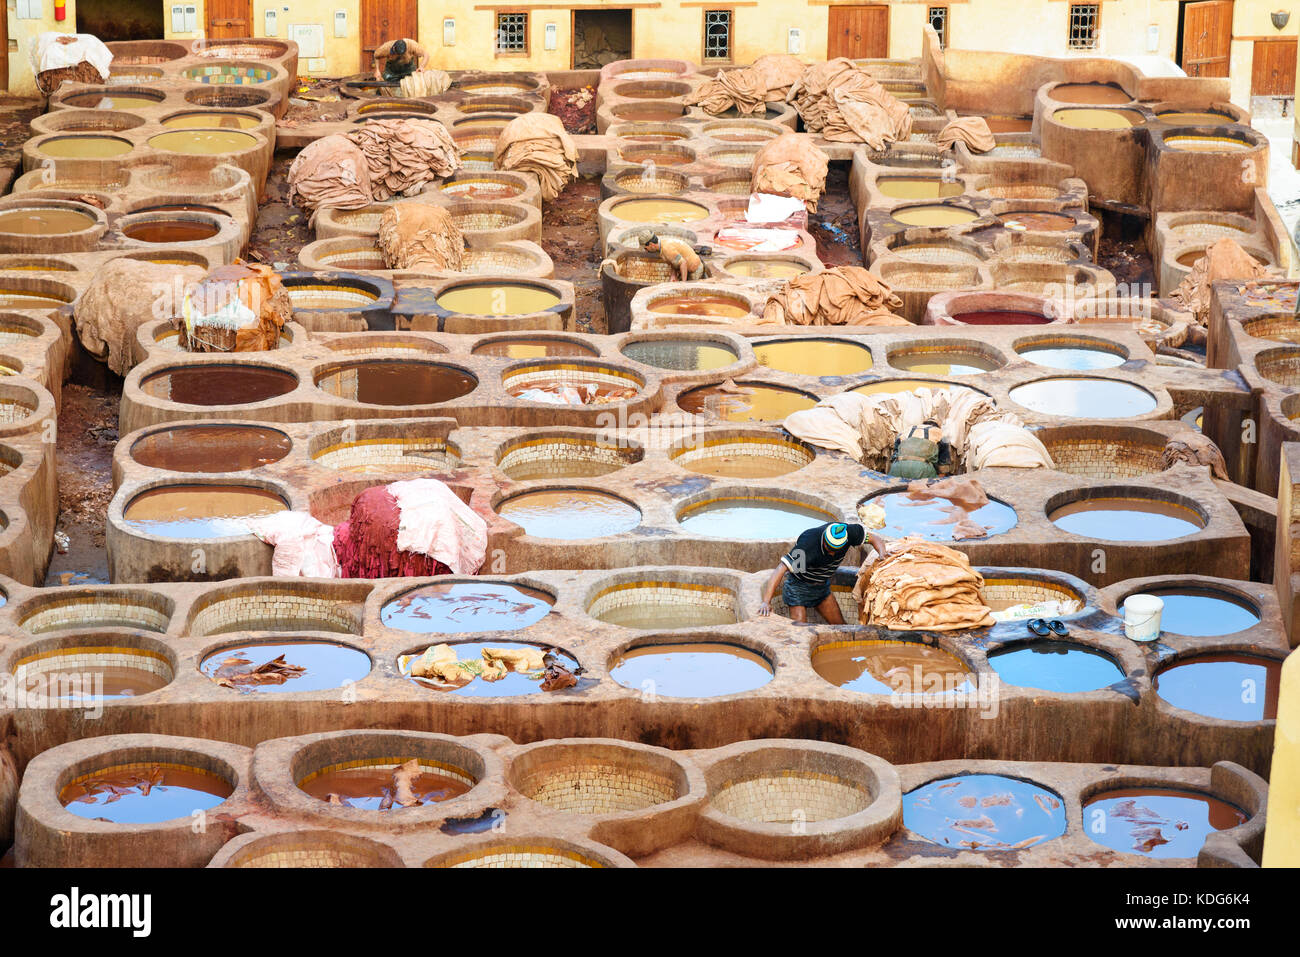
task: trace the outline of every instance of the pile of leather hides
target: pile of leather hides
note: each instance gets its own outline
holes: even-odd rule
[[[891,543],[885,556],[869,558],[859,571],[853,594],[860,604],[859,622],[893,630],[955,631],[992,626],[995,622],[990,608],[983,603],[981,593],[983,578],[972,566],[965,555],[949,547],[914,537],[908,537]]]
[[[90,34],[69,34],[53,31],[47,31],[34,36],[28,48],[28,55],[38,88],[43,95],[52,95],[65,82],[102,84],[108,82],[113,54],[99,38]]]
[[[751,192],[793,197],[803,200],[808,211],[815,213],[820,196],[824,190],[828,166],[828,156],[813,143],[812,137],[806,134],[785,133],[770,140],[755,154],[751,182]]]
[[[371,205],[373,198],[368,162],[361,149],[344,134],[333,134],[314,141],[302,149],[292,162],[288,174],[288,202],[313,212],[322,208],[355,209]]]
[[[451,215],[446,209],[417,201],[409,201],[392,205],[381,215],[376,243],[389,269],[414,269],[422,267],[427,269],[458,271],[463,270],[464,248],[463,235]]]
[[[1172,293],[1171,298],[1182,305],[1193,314],[1195,321],[1202,326],[1206,325],[1209,317],[1212,290],[1210,285],[1217,280],[1253,280],[1270,274],[1274,271],[1261,264],[1249,253],[1229,237],[1223,237],[1206,249],[1205,255],[1195,261],[1190,272]]]
[[[440,121],[429,119],[386,119],[369,121],[346,135],[364,154],[368,167],[373,202],[381,202],[397,195],[410,196],[423,192],[428,185],[452,174],[461,166],[459,151],[453,139]]]
[[[814,325],[911,325],[906,319],[890,311],[901,307],[903,301],[891,291],[891,287],[863,267],[839,266],[816,273],[806,273],[790,280],[767,300],[763,315],[764,322],[779,324]]]
[[[348,519],[334,529],[334,548],[343,578],[372,578],[476,573],[486,556],[487,523],[444,484],[434,479],[417,479],[370,488],[361,493],[353,503]]]
[[[765,114],[767,89],[763,75],[752,66],[719,72],[716,77],[706,80],[684,98],[686,105],[699,105],[705,112],[717,116],[734,106],[741,115]]]
[[[787,98],[799,113],[807,130],[820,133],[826,140],[864,143],[874,150],[880,150],[893,142],[907,139],[911,134],[912,118],[906,104],[888,92],[881,84],[845,57],[811,65],[790,88]]]
[[[270,266],[262,264],[248,264],[238,261],[215,268],[187,290],[182,306],[182,319],[179,334],[181,348],[193,352],[231,352],[264,351],[278,348],[284,324],[292,318],[292,302],[280,279]]]
[[[401,79],[399,83],[399,96],[404,97],[423,97],[434,96],[444,92],[451,87],[451,76],[445,71],[434,69],[430,69],[411,74]]]
[[[203,267],[190,265],[178,266],[122,258],[110,260],[96,270],[88,286],[75,305],[75,324],[78,337],[88,353],[103,362],[116,374],[125,375],[132,367],[136,331],[141,324],[159,319],[173,319],[179,315],[186,286],[203,275]]]
[[[953,120],[944,126],[936,138],[937,145],[944,150],[949,149],[959,141],[964,142],[972,152],[981,153],[991,150],[997,143],[984,117],[970,116]]]
[[[844,452],[856,460],[880,472],[886,468],[896,439],[929,419],[938,423],[956,458],[969,470],[988,467],[1051,468],[1055,466],[1046,448],[1013,412],[999,410],[993,398],[967,389],[920,389],[910,392],[867,394],[848,392],[822,399],[815,407],[790,414],[782,425],[794,436],[817,446]]]
[[[795,56],[787,54],[766,54],[754,60],[750,68],[759,74],[765,90],[765,101],[770,102],[784,102],[792,85],[798,81],[805,71],[806,65]]]
[[[539,178],[543,200],[554,200],[567,184],[577,178],[578,151],[572,139],[565,130],[559,117],[548,113],[532,112],[517,117],[506,126],[499,137],[495,153],[495,168],[502,170],[518,170],[532,173]]]
[[[1200,433],[1189,433],[1176,438],[1169,439],[1163,451],[1163,468],[1168,469],[1179,463],[1195,466],[1209,466],[1213,478],[1228,481],[1229,477],[1224,458],[1218,446],[1208,437]]]

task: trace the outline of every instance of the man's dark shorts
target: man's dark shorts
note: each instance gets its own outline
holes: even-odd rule
[[[787,607],[815,607],[832,593],[828,582],[817,585],[808,585],[787,574],[782,585],[782,597]]]

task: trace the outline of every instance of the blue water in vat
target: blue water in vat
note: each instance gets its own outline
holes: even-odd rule
[[[906,794],[903,800],[904,824],[909,829],[934,843],[950,847],[977,850],[1004,850],[1034,846],[1064,834],[1066,829],[1066,818],[1062,799],[1047,789],[1023,780],[998,775],[972,774],[932,781]]]
[[[1057,641],[1040,641],[1027,644],[1005,651],[994,652],[988,656],[989,663],[1004,682],[1010,685],[1062,693],[1078,693],[1099,689],[1124,679],[1124,673],[1109,656],[1072,643]]]

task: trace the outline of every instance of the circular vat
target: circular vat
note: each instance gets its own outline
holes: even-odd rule
[[[668,454],[672,462],[688,471],[720,478],[773,478],[794,472],[812,462],[816,453],[812,447],[777,434],[723,431],[710,433],[708,438],[678,443]]]
[[[780,495],[747,490],[739,493],[705,493],[678,508],[676,518],[683,532],[690,535],[748,541],[791,541],[806,529],[837,521],[839,517],[830,510]]]
[[[461,369],[429,361],[376,359],[332,363],[315,371],[314,380],[317,387],[328,394],[350,402],[393,407],[433,405],[454,400],[473,392],[479,383],[473,375]]]
[[[0,347],[10,347],[27,345],[46,334],[47,328],[43,322],[18,314],[6,314],[0,313]]]
[[[1212,152],[1235,152],[1253,149],[1256,145],[1246,135],[1225,131],[1215,134],[1182,133],[1174,135],[1165,135],[1162,139],[1165,146],[1176,151]]]
[[[78,272],[77,266],[66,260],[38,256],[4,255],[0,257],[0,270],[9,271],[48,272]],[[19,317],[11,316],[0,316],[0,323],[11,324]],[[38,331],[32,331],[26,334],[25,338],[38,337],[44,333]],[[4,336],[12,334],[14,330],[7,332],[0,332],[0,343],[5,342]],[[37,326],[25,327],[35,330]]]
[[[356,474],[398,474],[448,471],[460,467],[460,450],[444,436],[415,425],[398,425],[380,422],[366,422],[347,427],[333,428],[312,437],[308,446],[308,453],[312,460],[323,467]]]
[[[808,263],[799,259],[776,257],[749,257],[740,256],[725,259],[720,266],[722,271],[731,275],[747,279],[775,279],[788,280],[812,271]]]
[[[753,308],[749,300],[738,294],[732,294],[716,290],[688,290],[670,287],[668,292],[652,296],[645,301],[645,308],[651,313],[674,316],[703,316],[713,318],[741,319],[751,315]]]
[[[903,343],[889,350],[887,357],[888,364],[897,369],[915,374],[944,376],[951,375],[971,375],[994,371],[1004,365],[1001,353],[996,349],[972,339],[931,339]]]
[[[1062,335],[1037,337],[1016,341],[1014,348],[1017,354],[1035,364],[1052,368],[1073,371],[1088,371],[1117,367],[1128,360],[1128,351],[1126,347],[1099,339],[1087,337]]]
[[[511,173],[479,173],[470,175],[457,173],[442,182],[439,188],[442,193],[464,200],[494,200],[499,201],[513,199],[523,194],[527,185]]]
[[[1089,488],[1085,498],[1079,493],[1061,493],[1048,500],[1046,511],[1050,521],[1062,530],[1085,537],[1113,541],[1164,541],[1183,537],[1203,530],[1208,525],[1208,514],[1193,500],[1171,494],[1158,495],[1153,491],[1104,488]]]
[[[614,95],[632,99],[665,100],[683,97],[691,92],[690,83],[655,78],[646,80],[639,80],[620,82],[613,86],[610,92]]]
[[[710,162],[724,166],[741,168],[747,170],[752,169],[756,155],[762,147],[758,145],[730,145],[707,151],[705,158]]]
[[[1023,407],[1040,414],[1076,418],[1101,419],[1125,418],[1149,413],[1157,408],[1158,401],[1155,395],[1138,385],[1123,380],[1068,376],[1061,376],[1038,380],[1013,387],[1009,392],[1009,398]]]
[[[205,765],[199,762],[208,757],[200,752],[149,748],[150,759],[122,761],[78,772],[59,782],[58,799],[66,811],[78,817],[117,824],[137,825],[191,818],[198,812],[210,810],[225,802],[235,791],[233,769],[220,767],[225,763],[209,758]]]
[[[1285,347],[1268,349],[1258,354],[1255,359],[1255,367],[1259,374],[1270,381],[1289,388],[1300,387],[1300,348]]]
[[[162,213],[136,213],[121,217],[117,226],[123,236],[134,241],[149,244],[196,243],[215,238],[230,221],[229,217],[197,212],[166,212]]]
[[[362,279],[352,280],[341,278],[322,280],[309,277],[286,277],[284,284],[295,312],[302,310],[359,310],[374,306],[380,298],[380,292],[374,285]]]
[[[247,519],[288,510],[289,505],[279,492],[259,486],[228,484],[177,484],[154,487],[136,495],[123,507],[123,524],[136,533],[168,538],[193,539],[210,539],[251,534],[246,523]]]
[[[672,698],[705,698],[744,693],[766,685],[775,677],[775,667],[766,655],[743,644],[724,642],[702,636],[687,639],[634,643],[613,654],[608,664],[609,675],[619,685],[634,690]]]
[[[186,102],[196,106],[231,109],[250,108],[268,104],[272,98],[269,91],[244,88],[240,88],[234,85],[226,85],[210,88],[185,91],[184,98]]]
[[[875,800],[879,785],[870,765],[842,755],[816,751],[805,747],[770,747],[721,762],[705,772],[710,788],[710,811],[749,824],[770,824],[793,825],[798,821],[813,824],[848,818],[866,810]]]
[[[708,218],[711,214],[708,208],[698,203],[669,196],[670,197],[651,197],[621,200],[609,207],[609,214],[615,219],[629,222],[675,224],[700,221]]]
[[[1211,833],[1235,827],[1247,821],[1248,815],[1235,805],[1202,791],[1164,787],[1154,784],[1103,791],[1086,800],[1083,806],[1084,820],[1103,825],[1086,827],[1085,832],[1094,842],[1121,852],[1157,859],[1196,858],[1205,840]]]
[[[1125,673],[1111,655],[1068,641],[1032,641],[1014,645],[989,653],[988,661],[1003,683],[1008,685],[1062,694],[1090,692],[1124,680]]]
[[[529,210],[522,205],[477,200],[452,202],[446,207],[453,221],[462,232],[477,234],[514,227],[525,221],[529,215]]]
[[[207,110],[203,111],[186,111],[173,114],[161,120],[161,125],[166,129],[247,130],[260,126],[266,119],[266,113]],[[255,144],[246,144],[236,148],[243,149]]]
[[[669,123],[619,123],[610,128],[609,133],[622,141],[630,143],[665,143],[688,139],[692,134],[691,129],[685,125]]]
[[[157,150],[189,155],[220,155],[237,153],[259,147],[262,142],[259,138],[242,130],[225,128],[215,129],[198,129],[188,128],[170,130],[152,136],[146,141],[147,145]]]
[[[1163,434],[1142,429],[1089,425],[1042,429],[1035,433],[1050,453],[1057,471],[1094,479],[1125,479],[1161,472],[1164,468],[1164,449],[1167,439]]]
[[[1004,502],[990,497],[986,504],[974,509],[942,498],[932,497],[908,487],[897,487],[873,494],[861,500],[860,505],[875,505],[884,508],[885,522],[879,533],[888,538],[901,538],[905,536],[917,536],[929,541],[947,542],[961,540],[978,540],[1004,533],[1018,524],[1016,511]]]
[[[189,47],[185,44],[153,40],[110,42],[105,44],[113,54],[113,63],[116,67],[164,63],[183,58],[190,53]]]
[[[495,507],[499,515],[523,528],[526,534],[535,537],[568,540],[594,539],[630,531],[640,525],[641,510],[624,498],[596,489],[572,488],[549,488],[526,492],[506,498]]]
[[[509,782],[516,791],[553,812],[594,816],[642,811],[685,798],[691,789],[685,766],[669,754],[632,745],[609,742],[547,743],[532,747],[515,757],[510,765]]]
[[[496,73],[472,74],[453,81],[452,88],[461,90],[467,93],[482,96],[519,96],[536,92],[539,86],[538,80],[529,76],[521,76],[503,72]]]
[[[601,405],[621,402],[636,398],[645,384],[645,379],[630,369],[595,363],[585,359],[567,360],[542,360],[511,369],[502,374],[502,385],[508,395],[518,400],[559,405]]]
[[[255,58],[273,59],[285,56],[290,51],[286,43],[272,39],[246,38],[235,39],[206,39],[196,44],[192,50],[193,55],[210,59],[232,59]]]
[[[113,110],[129,111],[134,109],[152,107],[163,101],[166,95],[161,91],[138,87],[128,86],[120,88],[99,88],[76,93],[62,98],[60,101],[63,105],[80,109]]]
[[[697,338],[657,338],[626,341],[620,350],[623,356],[636,362],[656,368],[674,371],[707,371],[726,367],[739,362],[739,355],[732,344],[725,340],[701,337]]]
[[[885,241],[891,256],[911,262],[940,263],[962,265],[977,265],[983,261],[983,255],[975,244],[956,240],[908,240],[905,234],[899,234]]]
[[[474,580],[461,582],[442,582],[419,586],[404,592],[383,605],[379,618],[386,627],[419,634],[456,634],[480,632],[505,632],[526,628],[540,621],[550,613],[555,600],[554,595],[532,587],[512,583]]]
[[[200,83],[214,85],[232,85],[241,86],[261,84],[273,79],[275,75],[273,70],[266,66],[254,63],[237,63],[231,62],[218,65],[208,65],[192,67],[181,72],[183,78]]]
[[[618,173],[614,175],[614,185],[619,189],[630,193],[672,195],[684,192],[689,188],[689,179],[683,174],[667,169],[648,166],[638,170],[631,170]]]
[[[1004,227],[1015,232],[1060,232],[1074,229],[1077,223],[1074,216],[1064,213],[1027,210],[1015,210],[997,214],[997,218]]]
[[[371,672],[371,659],[364,651],[338,642],[304,639],[279,641],[250,641],[224,645],[206,652],[199,663],[199,671],[216,685],[244,694],[265,694],[332,690],[350,685],[366,677]]]
[[[247,869],[256,868],[395,868],[404,866],[399,853],[389,846],[373,840],[335,831],[295,831],[261,835],[253,834],[232,840],[208,866],[215,867]]]
[[[135,462],[148,468],[189,473],[212,473],[249,470],[281,461],[289,452],[293,442],[284,432],[270,427],[236,424],[170,426],[141,435],[130,445],[130,455]]]
[[[634,866],[629,860],[609,849],[593,845],[581,845],[545,836],[523,836],[516,838],[503,838],[438,855],[426,862],[425,867],[450,868],[605,868]]]
[[[1281,679],[1281,661],[1242,653],[1221,653],[1179,658],[1157,671],[1154,676],[1154,689],[1161,699],[1178,708],[1218,720],[1252,722],[1276,719]]]
[[[1235,634],[1257,625],[1261,620],[1259,607],[1251,600],[1229,591],[1198,586],[1142,588],[1142,593],[1159,597],[1163,603],[1160,622],[1162,632],[1188,636],[1219,636]],[[1124,605],[1122,600],[1118,603],[1122,614]]]
[[[580,691],[594,683],[586,678],[548,688],[548,672],[552,665],[574,677],[583,671],[575,656],[546,644],[493,639],[484,642],[460,641],[418,648],[410,653],[399,655],[397,661],[399,673],[420,687],[464,697],[511,697],[545,693],[571,687]]]
[[[1208,247],[1204,245],[1198,245],[1178,254],[1174,260],[1178,265],[1190,270],[1196,263],[1206,255]],[[1262,266],[1274,266],[1272,254],[1262,249],[1253,247],[1246,247],[1245,251],[1258,263]]]
[[[752,382],[741,382],[733,384],[728,382],[691,389],[678,396],[678,404],[681,409],[691,414],[707,414],[722,420],[732,422],[780,422],[793,412],[815,407],[817,400],[813,395],[789,388]]]
[[[38,200],[0,209],[0,234],[27,237],[45,237],[62,236],[89,231],[98,225],[98,220],[93,209],[81,203]]]
[[[991,609],[994,618],[1000,621],[1025,619],[1033,617],[1062,618],[1085,611],[1088,600],[1083,592],[1066,583],[1039,575],[1009,575],[998,571],[985,574],[980,594],[984,604]]]
[[[140,391],[149,398],[182,404],[209,407],[246,405],[265,401],[285,395],[297,387],[298,379],[292,372],[279,368],[247,364],[213,364],[203,363],[180,367],[170,367],[148,375],[140,381]]]
[[[627,628],[648,629],[690,628],[734,624],[740,620],[740,606],[736,588],[705,576],[696,580],[674,576],[655,579],[638,579],[622,580],[599,586],[589,600],[586,609],[590,616],[605,623]]]
[[[723,142],[736,143],[761,143],[780,135],[780,128],[765,121],[757,120],[722,120],[703,124],[700,131],[709,138]]]
[[[61,589],[57,592],[30,600],[15,611],[18,625],[29,633],[40,634],[70,629],[86,629],[125,628],[154,632],[165,632],[173,610],[173,600],[150,591],[109,587],[92,589]]]
[[[468,96],[458,101],[456,105],[457,110],[463,114],[492,113],[519,115],[533,111],[533,104],[525,98],[506,95],[493,96]]]
[[[865,640],[861,641],[828,641],[817,645],[812,654],[812,667],[824,680],[837,687],[866,694],[913,695],[969,694],[974,692],[973,674],[963,661],[944,649],[918,641],[888,640]]]
[[[770,340],[753,343],[753,351],[759,364],[774,371],[803,376],[833,377],[853,375],[870,370],[873,364],[871,352],[866,346],[852,341],[806,338]]]
[[[436,113],[436,108],[434,104],[398,97],[378,97],[373,100],[359,106],[356,111],[360,115],[389,112],[394,112],[431,115]]]
[[[966,188],[962,182],[946,181],[938,177],[923,176],[879,176],[875,182],[875,188],[882,195],[890,199],[915,200],[951,198],[962,194]]]
[[[360,606],[369,588],[340,590],[307,584],[257,582],[237,585],[206,592],[195,602],[185,634],[206,636],[238,632],[264,631],[285,633],[326,632],[345,634],[361,634]]]
[[[981,217],[976,210],[961,205],[945,203],[934,203],[904,206],[894,210],[890,215],[896,222],[909,226],[942,228],[956,226],[975,221]]]
[[[534,336],[515,336],[482,340],[471,351],[471,355],[513,359],[531,359],[570,356],[594,356],[599,354],[597,350],[589,345],[575,340],[553,336],[538,335]]]
[[[750,171],[733,168],[725,168],[721,171],[705,173],[703,177],[704,188],[709,192],[733,196],[747,197],[751,194],[752,177]],[[746,199],[745,203],[746,209],[748,204]]]
[[[58,132],[89,132],[93,133],[122,132],[142,126],[146,121],[143,117],[133,113],[103,109],[73,109],[57,111],[47,115],[40,120],[41,131]]]
[[[1064,802],[1058,794],[1032,782],[1009,776],[982,774],[965,774],[931,781],[903,795],[903,816],[905,827],[932,843],[958,849],[980,851],[1007,851],[1028,848],[1063,835],[1067,828]]]
[[[15,692],[22,695],[26,704],[38,707],[49,704],[67,706],[138,697],[163,688],[173,680],[175,669],[174,655],[164,643],[145,636],[108,634],[67,639],[46,639],[26,646],[11,666]]]
[[[86,133],[87,134],[53,135],[40,141],[36,151],[45,156],[60,159],[108,159],[122,156],[132,151],[134,144],[129,140],[119,137],[107,135]]]
[[[651,122],[658,123],[679,120],[686,114],[688,108],[680,102],[661,101],[628,102],[610,107],[610,114],[616,121],[631,122]]]
[[[1088,83],[1063,83],[1049,88],[1048,95],[1054,100],[1061,103],[1096,105],[1119,105],[1129,103],[1133,98],[1125,91],[1117,85],[1108,83],[1090,82]]]
[[[501,316],[530,315],[548,311],[556,311],[563,308],[561,296],[549,286],[539,283],[478,281],[462,283],[446,287],[436,298],[437,305],[452,314],[483,316]]]
[[[535,253],[525,249],[502,244],[487,248],[467,249],[463,255],[462,272],[471,275],[490,275],[538,273],[549,269],[549,260],[543,260],[545,254],[540,252]]]
[[[535,481],[553,479],[587,478],[605,475],[642,460],[645,449],[631,443],[606,441],[585,434],[548,434],[543,436],[527,435],[505,442],[496,453],[496,465],[511,481]]]
[[[316,259],[322,268],[349,271],[362,271],[387,270],[388,266],[383,254],[375,245],[373,237],[338,237],[323,241],[313,251]]]
[[[1067,127],[1086,130],[1121,130],[1140,125],[1147,120],[1141,112],[1134,110],[1081,107],[1056,110],[1050,115],[1053,121]]]
[[[317,740],[296,751],[289,764],[293,782],[306,795],[325,805],[371,812],[402,812],[451,800],[469,792],[485,774],[485,762],[478,752],[443,737],[376,732],[342,734]]]

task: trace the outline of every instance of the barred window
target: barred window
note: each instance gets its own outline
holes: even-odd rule
[[[528,53],[528,12],[515,12],[515,13],[497,13],[497,30],[496,49],[497,53]]]
[[[1069,22],[1068,45],[1070,49],[1095,49],[1097,45],[1100,4],[1071,4],[1069,8]]]
[[[704,14],[704,60],[731,60],[732,10],[706,10]]]
[[[948,36],[947,29],[949,8],[945,6],[930,6],[928,10],[928,18],[929,24],[937,33],[941,48],[948,48]]]

